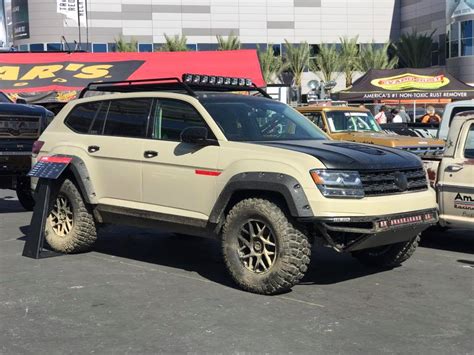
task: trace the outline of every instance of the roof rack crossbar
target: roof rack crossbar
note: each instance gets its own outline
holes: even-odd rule
[[[92,82],[87,85],[84,89],[82,89],[79,95],[79,98],[83,98],[87,91],[107,91],[113,87],[113,92],[120,92],[122,88],[126,88],[138,84],[152,85],[153,83],[170,82],[174,82],[187,92],[190,96],[197,97],[196,93],[185,83],[176,77],[170,77],[166,78],[144,79],[114,81]],[[122,90],[125,91],[130,91],[128,90]]]

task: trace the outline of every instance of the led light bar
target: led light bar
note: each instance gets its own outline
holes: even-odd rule
[[[183,74],[182,79],[184,83],[189,84],[196,85],[200,85],[207,86],[205,85],[218,86],[224,86],[247,87],[252,87],[253,85],[252,80],[245,78],[230,77],[218,76],[205,75],[197,74]]]

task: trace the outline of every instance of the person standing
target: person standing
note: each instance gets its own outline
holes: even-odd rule
[[[400,106],[399,114],[401,118],[403,123],[407,123],[411,121],[410,117],[406,111],[406,109],[404,105]]]
[[[426,108],[426,114],[422,117],[421,122],[421,123],[428,124],[434,124],[439,123],[441,122],[441,118],[437,113],[436,115],[435,108],[431,105]]]
[[[387,106],[383,105],[379,108],[379,111],[375,117],[375,120],[380,124],[386,124],[387,122],[387,117],[385,113],[386,109],[386,107]]]
[[[392,119],[391,123],[403,123],[403,120],[399,112],[396,108],[391,109]]]

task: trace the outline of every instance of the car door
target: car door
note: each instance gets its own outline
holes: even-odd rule
[[[142,199],[141,178],[141,166],[143,154],[143,146],[147,133],[149,116],[151,112],[153,98],[135,98],[108,100],[106,107],[106,113],[96,117],[91,127],[87,145],[87,153],[93,163],[94,179],[93,178],[94,187],[97,186],[99,191],[98,198],[100,204],[114,205],[138,209]]]
[[[442,164],[440,170],[441,178],[437,181],[441,187],[441,207],[442,219],[462,227],[472,227],[474,224],[474,120],[468,120],[462,126],[457,145],[456,150],[453,157],[443,157]]]
[[[209,131],[209,138],[214,136],[199,113],[190,103],[176,99],[158,98],[151,116],[152,128],[151,138],[145,142],[143,156],[143,172],[142,176],[143,196],[143,201],[148,210],[166,214],[177,215],[190,218],[207,219],[216,198],[216,179],[220,172],[216,170],[218,158],[219,145],[200,146],[181,142],[180,137],[182,130],[189,127],[206,127]]]

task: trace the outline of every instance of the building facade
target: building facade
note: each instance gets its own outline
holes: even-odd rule
[[[185,35],[190,50],[211,50],[217,48],[217,35],[226,36],[233,34],[239,36],[243,48],[263,48],[271,43],[276,54],[283,53],[285,39],[291,43],[308,42],[314,56],[320,43],[338,43],[341,36],[359,36],[359,43],[383,43],[397,40],[401,33],[415,30],[419,32],[434,33],[435,44],[432,50],[432,65],[446,65],[460,79],[474,84],[474,58],[472,54],[472,14],[467,14],[458,7],[472,6],[473,0],[5,0],[7,11],[13,17],[12,42],[18,50],[57,50],[78,48],[94,52],[115,51],[115,40],[122,38],[126,41],[137,40],[139,51],[154,51],[165,41],[164,35]],[[455,26],[449,12],[458,9],[463,15],[455,17]],[[471,35],[462,22],[471,17]],[[471,45],[470,49],[466,50],[469,37]],[[307,73],[304,78],[311,79],[311,73]],[[456,47],[459,53],[454,57]]]

